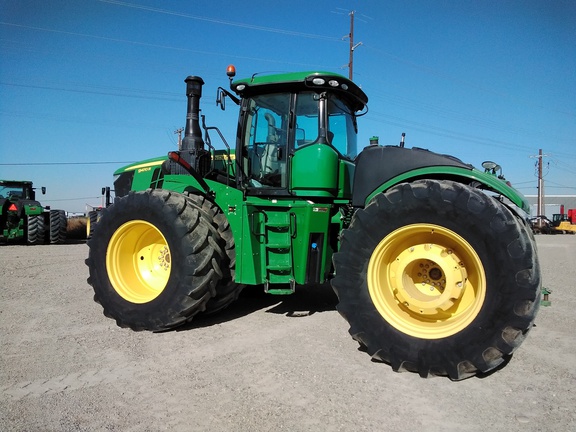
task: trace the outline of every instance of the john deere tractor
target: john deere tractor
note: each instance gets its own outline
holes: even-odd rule
[[[63,243],[66,238],[67,218],[64,210],[51,210],[49,206],[43,207],[36,199],[32,181],[0,180],[0,237],[7,242],[25,243],[31,245],[49,243],[54,244]],[[41,190],[44,195],[46,190],[43,186]]]
[[[374,358],[390,364],[395,371],[415,371],[423,377],[440,374],[458,380],[497,368],[520,345],[533,324],[540,300],[541,282],[535,243],[525,217],[529,206],[524,197],[501,179],[452,157],[417,148],[378,145],[376,137],[357,155],[357,117],[366,112],[367,96],[352,80],[330,72],[307,72],[267,75],[234,80],[235,70],[229,67],[230,90],[219,87],[216,100],[223,110],[227,99],[240,106],[235,147],[231,149],[217,127],[207,127],[199,109],[203,80],[195,76],[186,77],[187,111],[185,135],[179,149],[160,157],[141,161],[115,171],[115,202],[103,211],[89,244],[89,280],[105,315],[134,330],[164,331],[182,325],[200,314],[217,312],[232,303],[245,285],[261,285],[266,293],[284,295],[329,281],[338,297],[337,311],[349,322],[351,335]],[[221,136],[225,149],[214,149],[209,134]]]

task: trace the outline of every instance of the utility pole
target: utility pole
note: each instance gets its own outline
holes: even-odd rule
[[[349,69],[349,79],[352,80],[353,78],[353,55],[354,51],[358,46],[362,45],[362,41],[354,45],[354,17],[355,11],[352,10],[349,14],[350,16],[350,32],[348,36],[349,38],[349,61],[348,65]]]
[[[537,216],[542,216],[544,215],[543,211],[545,206],[544,201],[545,201],[543,173],[543,157],[549,156],[542,153],[542,149],[539,149],[539,154],[536,156],[529,156],[532,158],[538,158],[537,165],[537,171],[538,183],[537,190],[538,188],[537,209]]]
[[[544,183],[542,173],[542,160],[543,156],[542,153],[542,149],[539,149],[538,162],[538,207],[537,212],[538,210],[538,215],[543,215],[542,211],[544,207]]]
[[[174,130],[174,134],[178,134],[178,149],[181,150],[182,148],[182,133],[184,129],[182,128],[180,128],[175,131]]]

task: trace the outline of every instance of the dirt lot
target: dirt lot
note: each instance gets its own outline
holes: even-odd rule
[[[118,328],[113,321],[104,317],[86,281],[88,271],[84,263],[89,248],[84,244],[41,246],[0,246],[0,431],[370,431],[379,430],[402,431],[428,430],[461,431],[576,431],[576,236],[537,236],[545,285],[551,292],[552,307],[542,307],[532,332],[506,367],[486,377],[454,382],[444,378],[422,379],[411,373],[394,373],[388,365],[372,362],[349,336],[347,324],[335,310],[336,298],[328,286],[297,291],[296,295],[281,298],[266,295],[258,289],[247,289],[230,309],[210,319],[198,319],[187,329],[160,334],[138,333]]]

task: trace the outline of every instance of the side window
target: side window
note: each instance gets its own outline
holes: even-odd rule
[[[331,99],[328,103],[328,128],[332,146],[336,148],[340,154],[353,160],[357,155],[357,138],[353,115],[347,106],[337,99]]]
[[[246,156],[244,170],[248,175],[248,185],[254,187],[287,187],[287,171],[286,167],[287,159],[287,136],[289,113],[290,95],[286,93],[258,96],[250,100],[249,113],[246,119],[245,154]]]
[[[310,144],[316,141],[318,137],[318,128],[319,124],[318,115],[318,102],[314,93],[302,93],[298,95],[296,106],[296,137],[295,148]]]

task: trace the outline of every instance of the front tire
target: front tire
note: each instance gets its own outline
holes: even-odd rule
[[[162,331],[181,325],[206,308],[206,304],[216,293],[215,288],[222,276],[221,263],[225,257],[219,238],[213,234],[210,223],[196,207],[191,205],[184,195],[159,189],[134,192],[117,200],[114,205],[103,211],[88,245],[90,249],[89,256],[86,262],[90,271],[89,283],[93,286],[95,294],[94,299],[103,306],[105,315],[116,320],[118,326],[141,330]]]
[[[373,199],[366,207],[355,214],[349,229],[344,231],[340,250],[334,257],[336,276],[331,283],[339,298],[338,312],[349,322],[351,335],[365,347],[370,355],[391,365],[395,371],[407,370],[417,372],[423,377],[431,375],[447,375],[455,381],[496,368],[519,346],[532,325],[539,305],[540,287],[540,272],[534,244],[528,228],[503,204],[475,189],[449,181],[422,180],[396,186]]]
[[[67,221],[66,214],[64,210],[50,210],[49,215],[49,240],[50,244],[61,244],[65,242],[66,238],[67,225]]]

